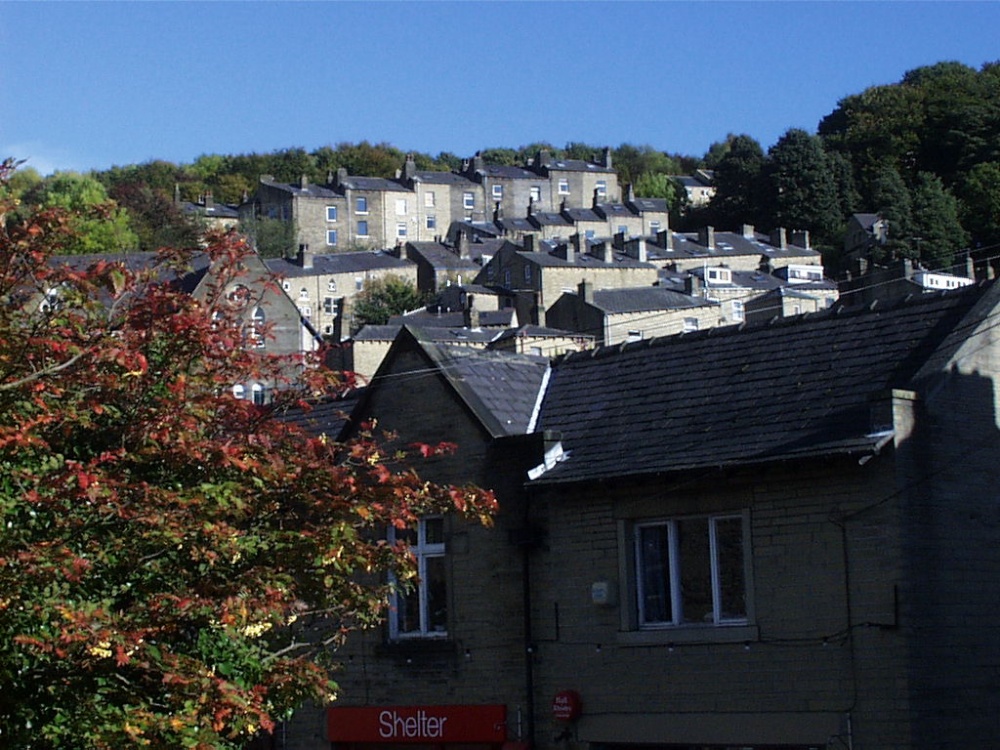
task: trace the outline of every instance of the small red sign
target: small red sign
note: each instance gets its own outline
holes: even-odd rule
[[[331,707],[327,709],[328,739],[332,742],[383,743],[503,743],[506,739],[506,705],[445,705],[436,706]]]
[[[570,690],[565,690],[557,693],[553,699],[552,706],[552,712],[553,716],[556,720],[565,722],[572,721],[578,718],[582,711],[582,701],[580,695],[576,691]]]

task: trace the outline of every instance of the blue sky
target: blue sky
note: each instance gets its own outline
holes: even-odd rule
[[[290,147],[307,148],[366,140],[433,154],[448,150],[464,158],[483,148],[547,141],[559,147],[573,140],[598,145],[647,144],[664,151],[700,155],[730,132],[750,134],[767,149],[789,127],[815,128],[841,98],[872,85],[896,82],[910,68],[954,59],[975,67],[1000,59],[1000,2],[428,2],[0,2],[0,155],[23,158],[45,175],[56,169],[85,170],[161,159],[188,164],[203,154],[263,153]]]

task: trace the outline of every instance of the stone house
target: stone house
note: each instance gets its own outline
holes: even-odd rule
[[[539,700],[573,693],[580,708],[564,729],[578,748],[923,748],[991,746],[997,733],[1000,697],[991,673],[1000,649],[988,626],[1000,587],[1000,562],[994,552],[1000,513],[994,466],[1000,439],[997,405],[1000,349],[992,332],[1000,307],[1000,288],[995,285],[926,296],[882,309],[824,314],[765,326],[733,327],[566,356],[553,366],[533,429],[550,437],[551,448],[528,482],[532,518],[544,519],[546,545],[531,561],[531,633],[537,648],[532,680]],[[553,732],[537,732],[539,744],[552,744]]]
[[[630,244],[644,241],[649,261],[676,271],[688,271],[710,265],[725,265],[734,270],[753,271],[764,269],[768,274],[777,268],[790,265],[822,265],[822,255],[810,245],[809,233],[805,231],[788,232],[785,228],[777,228],[766,234],[758,233],[752,225],[744,225],[740,232],[721,232],[710,226],[693,233],[678,233],[662,229],[647,243],[642,238],[630,240]]]
[[[334,341],[340,341],[350,335],[354,324],[353,301],[369,282],[393,276],[417,286],[417,265],[383,252],[363,251],[315,254],[307,246],[301,246],[296,258],[272,258],[265,261],[270,270],[280,281],[282,287],[297,306],[303,318],[309,321],[315,330]]]
[[[412,332],[402,335],[355,414],[355,421],[374,416],[404,444],[448,439],[458,451],[419,467],[422,477],[453,483],[472,481],[495,490],[501,506],[495,529],[472,528],[454,519],[425,519],[418,555],[429,563],[420,590],[423,618],[404,624],[397,605],[384,628],[352,635],[342,654],[341,699],[327,709],[305,709],[280,731],[287,749],[398,747],[421,741],[448,750],[470,747],[602,750],[659,747],[706,750],[918,749],[992,746],[1000,713],[1000,693],[993,679],[1000,646],[988,624],[1000,591],[1000,561],[994,551],[1000,511],[994,466],[1000,439],[998,407],[1000,347],[992,333],[1000,307],[1000,287],[992,284],[924,296],[894,305],[658,338],[564,356],[553,362],[437,346]]]
[[[591,244],[577,233],[568,242],[556,245],[535,241],[532,236],[526,236],[523,247],[507,241],[484,267],[475,282],[499,290],[515,299],[519,320],[539,325],[548,325],[545,314],[565,290],[573,291],[581,281],[591,281],[596,289],[610,289],[653,285],[658,277],[656,267],[642,259],[619,251],[609,242]]]
[[[592,282],[580,282],[575,292],[564,292],[549,309],[546,314],[547,323],[556,328],[584,333],[594,337],[597,345],[610,345],[697,330],[719,325],[720,303],[661,286],[650,286],[608,289],[595,289]]]

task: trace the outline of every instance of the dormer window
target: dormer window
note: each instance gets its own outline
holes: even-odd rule
[[[716,268],[710,268],[706,269],[706,281],[709,283],[728,284],[732,283],[732,273],[731,269],[718,267]]]

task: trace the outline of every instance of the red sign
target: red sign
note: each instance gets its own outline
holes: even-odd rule
[[[580,715],[582,711],[582,701],[580,695],[576,691],[570,690],[566,690],[558,692],[553,699],[552,706],[552,713],[554,718],[559,721],[571,721],[577,719]]]
[[[331,742],[384,743],[503,743],[506,739],[506,705],[447,705],[436,706],[334,707],[327,709],[328,738]]]

